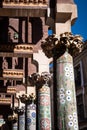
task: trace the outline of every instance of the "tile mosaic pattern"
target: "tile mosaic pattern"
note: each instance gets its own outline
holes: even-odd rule
[[[18,128],[17,122],[14,123],[14,121],[12,125],[12,130],[17,130]]]
[[[25,113],[23,113],[19,115],[19,130],[25,130]]]
[[[39,126],[38,130],[51,130],[51,110],[50,95],[50,88],[48,87],[49,86],[44,84],[39,90],[38,95],[38,121],[39,123],[38,128]]]
[[[36,130],[36,105],[33,103],[29,105],[27,105],[27,130]]]
[[[78,125],[77,111],[76,104],[76,97],[75,90],[74,77],[73,64],[73,60],[71,55],[66,52],[58,59],[57,60],[57,94],[58,110],[58,124],[59,130],[79,130]]]

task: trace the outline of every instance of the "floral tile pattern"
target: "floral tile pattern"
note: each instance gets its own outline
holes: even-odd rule
[[[36,106],[33,102],[31,105],[30,103],[27,107],[27,130],[36,130]]]
[[[38,109],[38,117],[39,123],[38,128],[39,126],[38,130],[51,130],[51,108],[50,104],[51,106],[50,99],[50,90],[49,86],[45,85],[44,85],[39,89],[38,96],[38,106],[39,104]]]
[[[76,97],[75,90],[74,77],[73,64],[73,60],[71,55],[66,52],[57,60],[57,94],[58,110],[58,124],[59,130],[76,130],[80,129],[78,128],[78,124],[77,111],[76,104]]]

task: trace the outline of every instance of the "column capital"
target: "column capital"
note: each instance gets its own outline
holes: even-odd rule
[[[22,108],[16,107],[15,106],[14,111],[15,113],[20,114],[24,113],[25,111],[25,107],[20,107]]]
[[[48,58],[56,56],[57,58],[61,56],[66,50],[73,56],[77,55],[78,53],[82,51],[82,49],[83,41],[82,43],[83,38],[79,35],[75,35],[75,36],[70,32],[66,32],[59,35],[61,36],[58,37],[54,34],[50,36],[49,36],[43,41],[42,42],[41,46],[43,50],[43,51]]]
[[[20,99],[22,103],[29,104],[35,103],[36,101],[36,97],[32,92],[30,95],[26,94],[24,94],[20,96],[19,95],[19,99]]]
[[[30,82],[38,87],[40,87],[44,84],[50,84],[51,79],[52,75],[50,73],[46,72],[42,72],[41,75],[36,73],[32,74],[29,78]]]
[[[12,113],[14,114],[8,116],[8,121],[11,121],[16,122],[18,119],[18,115],[16,113]]]

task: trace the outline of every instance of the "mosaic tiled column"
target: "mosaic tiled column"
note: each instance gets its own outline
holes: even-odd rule
[[[12,130],[18,130],[18,123],[16,122],[12,122]]]
[[[33,103],[29,104],[27,104],[27,130],[36,130],[36,105]]]
[[[60,37],[59,37],[54,34],[52,36],[48,36],[43,42],[42,40],[42,44],[41,46],[43,50],[44,51],[46,56],[49,58],[53,57],[55,61],[56,67],[57,68],[53,71],[56,71],[56,75],[55,76],[57,84],[55,91],[57,91],[57,104],[54,105],[57,105],[57,118],[58,130],[79,130],[78,125],[77,113],[76,102],[75,85],[73,67],[73,60],[72,56],[74,56],[81,52],[82,50],[82,46],[83,42],[82,41],[82,37],[78,35],[73,36],[71,32],[67,32],[60,34]],[[55,114],[55,111],[54,112]]]
[[[18,130],[25,130],[25,108],[19,108],[17,109],[18,117]]]
[[[50,95],[50,89],[49,84],[45,82],[43,85],[39,86],[38,93],[38,130],[51,130],[51,126],[52,128],[51,123],[51,110]],[[44,77],[42,78],[48,81],[49,79],[48,75],[43,75],[40,77]]]
[[[25,122],[26,120],[25,125],[26,123],[25,129],[28,130],[36,130],[36,106],[35,101],[36,99],[34,94],[32,92],[31,95],[24,94],[21,96],[20,97],[21,102],[26,104],[24,105],[26,106],[25,109]]]
[[[58,112],[58,124],[59,130],[78,130],[78,122],[77,115],[76,100],[75,87],[74,80],[73,63],[72,56],[67,52],[65,52],[61,57],[57,59],[57,98],[58,110],[57,108]]]

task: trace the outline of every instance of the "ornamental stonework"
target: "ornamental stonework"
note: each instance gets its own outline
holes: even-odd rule
[[[24,77],[24,73],[23,70],[18,70],[14,69],[16,70],[10,69],[4,69],[3,72],[3,77],[12,78],[23,78]]]
[[[21,6],[28,6],[26,5],[30,6],[28,5],[33,6],[47,6],[48,0],[12,0],[14,1],[10,0],[4,0],[3,5],[18,6],[16,5]]]
[[[33,53],[33,46],[28,44],[19,44],[21,45],[16,45],[14,48],[14,52],[17,53]]]

